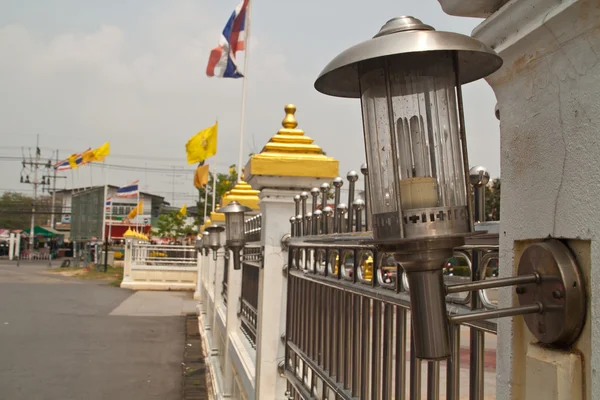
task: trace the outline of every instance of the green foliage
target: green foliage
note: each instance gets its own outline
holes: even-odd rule
[[[31,213],[33,202],[33,198],[23,194],[14,192],[5,192],[0,197],[0,229],[26,229],[30,228],[31,218]],[[36,212],[35,221],[36,225],[44,225],[50,222],[52,209],[51,204],[51,197],[47,196],[38,197],[36,204]],[[62,205],[61,199],[56,198],[56,209],[59,209]],[[60,222],[60,214],[56,214],[56,219]]]
[[[485,208],[486,216],[488,221],[500,221],[500,203],[501,183],[500,179],[494,179],[490,184],[486,186],[486,201]]]
[[[167,214],[160,215],[157,224],[154,234],[162,238],[168,238],[185,237],[193,234],[198,230],[194,225],[185,225],[186,217],[178,214],[180,213],[177,211],[172,211]]]
[[[218,206],[223,196],[234,187],[238,179],[237,169],[235,164],[231,164],[227,173],[217,173],[216,190],[216,194],[213,194],[213,189],[214,181],[212,173],[209,177],[209,182],[207,186],[199,190],[199,200],[197,201],[198,213],[196,220],[196,226],[202,225],[204,220],[204,209],[205,193],[208,193],[207,204],[208,202],[207,213],[209,217],[212,209],[212,203],[213,195],[215,196],[215,205]]]

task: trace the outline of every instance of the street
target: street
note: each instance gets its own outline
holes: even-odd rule
[[[190,309],[191,303],[184,293],[138,293],[106,285],[108,281],[86,281],[47,272],[47,262],[22,262],[19,268],[14,262],[0,261],[0,400],[34,400],[155,399],[181,399],[182,361],[184,349],[185,312]]]

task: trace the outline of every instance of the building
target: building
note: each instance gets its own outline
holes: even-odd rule
[[[133,227],[137,227],[147,233],[156,223],[163,207],[169,206],[169,203],[163,201],[165,197],[145,192],[140,192],[138,197],[125,198],[115,197],[118,187],[113,185],[108,185],[106,189],[107,191],[106,199],[112,199],[112,207],[106,207],[106,222],[105,227],[110,234],[112,239],[122,239],[123,235],[128,228]],[[57,190],[56,195],[63,200],[57,207],[61,217],[56,220],[56,230],[65,233],[65,239],[68,240],[70,236],[71,228],[73,205],[73,199],[84,193],[95,191],[104,190],[104,185],[92,186],[92,187]],[[142,211],[139,215],[132,219],[127,219],[128,214],[136,207],[139,200],[143,202]]]

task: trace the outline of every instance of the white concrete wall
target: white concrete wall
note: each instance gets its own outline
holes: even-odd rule
[[[527,344],[533,339],[520,318],[501,320],[498,331],[497,396],[498,400],[540,398],[565,399],[600,399],[600,380],[595,376],[600,369],[600,305],[598,293],[600,282],[600,183],[600,133],[600,8],[597,0],[564,1],[544,0],[512,0],[473,31],[473,35],[494,48],[504,59],[504,67],[488,79],[497,96],[501,119],[501,158],[502,184],[500,250],[501,277],[515,274],[515,265],[528,240],[552,237],[568,239],[586,278],[589,298],[586,328],[571,354],[583,354],[584,386],[581,397],[575,388],[582,382],[572,378],[572,388],[561,386],[560,394],[552,390],[553,386],[541,384],[556,378],[551,367],[541,380],[529,367],[536,364],[527,354],[536,354],[534,358],[539,361],[539,351],[532,351]],[[555,362],[571,363],[573,359],[548,350],[542,350],[548,366]],[[500,306],[516,305],[513,289],[505,289]]]

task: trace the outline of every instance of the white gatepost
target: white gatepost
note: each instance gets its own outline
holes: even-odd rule
[[[15,236],[17,236],[13,233],[11,233],[9,239],[9,260],[14,260],[15,248],[16,241]]]
[[[579,339],[568,349],[557,350],[538,345],[520,317],[500,320],[498,324],[497,400],[541,399],[550,400],[600,399],[600,381],[595,374],[600,368],[600,209],[598,177],[600,173],[600,143],[598,131],[600,124],[600,10],[598,0],[513,0],[509,1],[489,0],[439,0],[445,11],[453,15],[489,17],[473,31],[473,36],[495,49],[504,61],[502,68],[486,79],[496,94],[500,119],[502,190],[501,194],[500,277],[514,276],[519,259],[528,243],[547,238],[559,238],[571,249],[583,274],[587,291],[587,320]],[[514,289],[507,288],[500,291],[499,307],[518,305]]]
[[[125,239],[124,262],[123,271],[123,279],[121,284],[121,288],[125,286],[132,281],[131,270],[132,270],[133,252],[133,238],[127,235],[127,233],[124,235]]]
[[[263,265],[259,272],[259,286],[256,361],[255,399],[285,399],[286,379],[279,374],[278,365],[284,362],[285,345],[281,339],[285,334],[287,294],[287,280],[284,274],[284,267],[287,262],[287,252],[283,251],[281,243],[283,236],[290,231],[289,218],[295,214],[294,196],[319,186],[324,182],[329,182],[338,175],[338,161],[324,155],[322,149],[299,128],[295,117],[296,107],[291,104],[285,106],[286,115],[282,122],[283,128],[278,131],[265,146],[260,154],[253,155],[245,169],[248,176],[247,182],[255,189],[260,190],[260,208],[262,216],[261,243],[263,247]]]
[[[198,307],[202,306],[200,305],[202,297],[202,295],[201,297],[203,280],[202,277],[202,255],[200,251],[196,250],[197,252],[197,275],[198,275],[196,283],[196,288],[194,292],[193,299],[198,301]]]
[[[257,311],[258,316],[257,337],[256,393],[256,399],[266,398],[281,399],[286,390],[285,379],[279,376],[277,365],[284,360],[285,349],[281,339],[285,332],[285,326],[287,281],[282,271],[287,262],[287,252],[282,251],[281,241],[284,235],[290,231],[289,217],[294,214],[295,204],[293,198],[299,191],[268,189],[262,189],[260,196],[260,202],[262,217],[262,233],[261,241],[264,245],[263,254],[263,267],[259,272],[259,297]]]

